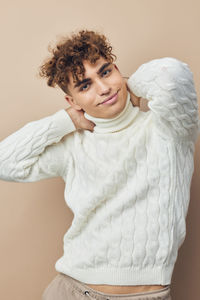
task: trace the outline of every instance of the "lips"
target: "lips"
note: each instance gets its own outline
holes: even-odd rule
[[[116,93],[104,100],[104,101],[100,103],[98,104],[102,104],[110,100],[116,96],[118,92],[116,92]]]

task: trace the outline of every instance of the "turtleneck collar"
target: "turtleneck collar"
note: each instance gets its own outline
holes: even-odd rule
[[[133,120],[135,118],[139,111],[139,107],[137,106],[133,106],[132,102],[130,100],[130,94],[131,93],[127,92],[127,97],[126,104],[123,110],[116,117],[109,119],[93,117],[94,116],[88,115],[85,111],[84,114],[85,118],[91,121],[97,125],[94,128],[94,132],[99,133],[107,133],[119,131],[123,129],[129,125]]]

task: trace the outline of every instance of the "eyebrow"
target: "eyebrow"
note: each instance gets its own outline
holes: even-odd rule
[[[89,82],[91,82],[91,79],[90,78],[86,78],[81,81],[77,81],[77,82],[74,86],[74,88],[78,87],[83,84]],[[99,74],[103,72],[103,70],[111,64],[110,62],[106,62],[108,63],[104,63],[97,72],[97,74]]]
[[[107,67],[112,63],[108,62],[102,65],[97,73],[98,74],[99,74]]]

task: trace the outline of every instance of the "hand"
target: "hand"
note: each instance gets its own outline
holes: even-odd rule
[[[140,103],[141,97],[137,97],[133,92],[132,93],[127,84],[127,78],[124,78],[124,81],[125,79],[127,89],[130,94],[130,99],[133,105],[133,106],[137,106],[140,107]]]
[[[71,107],[65,109],[67,113],[68,113],[74,124],[77,130],[78,129],[82,129],[89,130],[93,132],[93,129],[95,125],[93,122],[85,118],[84,114],[84,110],[77,110]]]

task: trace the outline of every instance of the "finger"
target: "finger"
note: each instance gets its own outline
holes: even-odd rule
[[[94,126],[90,125],[87,129],[91,131],[92,133],[94,130]]]

